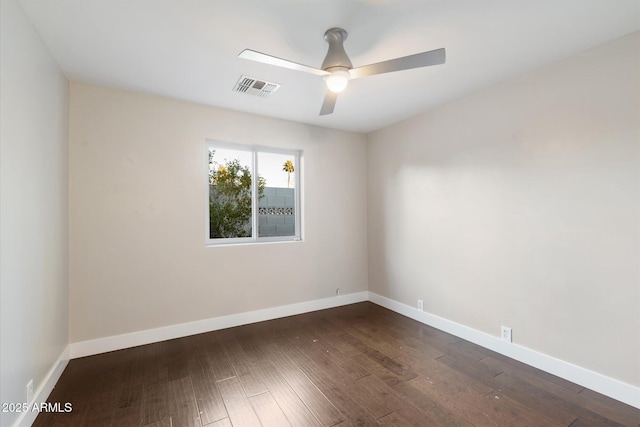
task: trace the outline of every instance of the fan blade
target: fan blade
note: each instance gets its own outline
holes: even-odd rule
[[[332,92],[327,90],[327,92],[320,111],[320,116],[331,114],[333,113],[334,109],[337,99],[337,93]]]
[[[314,74],[321,76],[329,74],[328,72],[301,64],[296,63],[273,56],[248,49],[244,49],[238,56],[242,58],[264,63],[281,67]]]
[[[368,65],[349,70],[352,79],[391,72],[442,64],[445,62],[446,56],[444,48],[434,50],[420,53],[390,60]]]

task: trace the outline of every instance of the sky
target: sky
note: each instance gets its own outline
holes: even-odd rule
[[[266,179],[266,187],[278,187],[287,188],[287,173],[282,170],[286,160],[290,160],[294,163],[294,167],[299,167],[295,163],[295,159],[293,155],[274,153],[258,153],[258,175]],[[245,151],[221,148],[216,148],[213,160],[223,165],[229,161],[237,158],[243,166],[248,166],[251,170],[251,152]],[[290,188],[295,188],[295,174],[291,173],[291,183]]]

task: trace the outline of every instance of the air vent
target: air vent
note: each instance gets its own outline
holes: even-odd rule
[[[263,81],[248,76],[242,75],[233,90],[239,92],[260,97],[267,98],[277,90],[280,86],[279,84]]]

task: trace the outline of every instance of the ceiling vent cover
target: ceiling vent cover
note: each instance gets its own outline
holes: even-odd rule
[[[261,97],[267,98],[277,90],[281,86],[275,83],[263,81],[248,76],[242,75],[235,86],[233,91]]]

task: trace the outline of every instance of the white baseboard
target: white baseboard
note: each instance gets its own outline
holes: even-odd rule
[[[27,427],[32,425],[39,413],[38,411],[32,411],[33,405],[36,404],[45,403],[48,398],[68,363],[70,359],[70,345],[67,345],[52,367],[45,377],[44,380],[35,392],[32,402],[29,402],[29,408],[27,412],[22,412],[13,425],[15,427]]]
[[[520,345],[506,342],[497,337],[426,312],[419,311],[415,308],[391,299],[369,292],[368,300],[393,311],[481,346],[552,374],[590,389],[622,402],[640,409],[640,388],[631,385],[570,363],[536,351]]]
[[[77,358],[202,333],[294,315],[366,301],[370,301],[398,313],[461,338],[595,391],[640,409],[640,388],[625,383],[520,345],[506,342],[497,337],[426,312],[422,312],[410,306],[374,293],[365,291],[350,294],[224,316],[186,323],[74,343],[68,346],[66,359]],[[66,364],[66,361],[55,377],[53,369],[44,387],[38,391],[37,399],[43,393],[45,401]],[[19,423],[15,426],[29,425]],[[62,364],[62,358],[57,365]]]
[[[71,358],[77,358],[162,341],[248,324],[325,309],[366,301],[368,297],[368,291],[348,294],[259,310],[229,315],[163,327],[79,342],[71,343]]]

